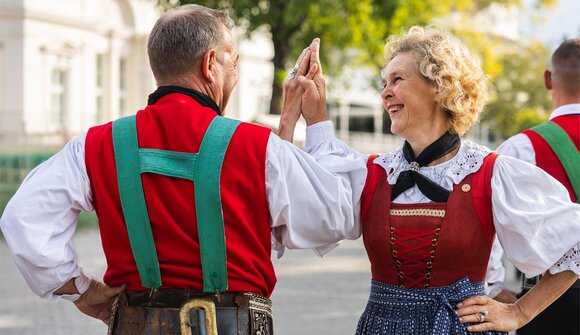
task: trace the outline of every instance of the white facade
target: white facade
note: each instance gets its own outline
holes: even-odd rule
[[[94,125],[110,121],[125,115],[133,114],[145,105],[149,94],[155,90],[155,83],[149,67],[146,51],[147,37],[159,14],[154,0],[0,0],[0,148],[5,151],[25,147],[50,146],[56,148],[63,145],[67,140]],[[329,98],[331,117],[339,126],[339,136],[356,148],[365,152],[383,152],[391,150],[397,142],[383,134],[383,111],[379,92],[369,85],[369,79],[375,74],[365,72],[358,81],[351,76],[348,80],[349,85],[342,87],[339,78],[329,82]],[[231,96],[225,115],[245,121],[254,122],[277,128],[278,118],[268,114],[273,72],[273,49],[269,34],[257,31],[248,38],[235,29],[234,36],[240,57],[238,83]],[[350,132],[353,118],[373,119],[373,126],[362,133]],[[513,11],[497,11],[500,21],[513,22]],[[304,124],[300,124],[294,139],[300,144],[304,138]],[[501,28],[513,33],[512,26]],[[353,69],[350,74],[367,71]]]
[[[61,145],[71,137],[98,123],[102,123],[120,116],[133,113],[144,104],[148,95],[155,87],[146,54],[146,42],[147,36],[158,15],[154,2],[142,0],[63,0],[55,1],[33,0],[2,0],[0,4],[0,142],[5,146]]]
[[[272,42],[268,35],[260,31],[253,33],[249,38],[235,28],[234,33],[235,43],[240,57],[238,67],[238,82],[233,92],[225,112],[226,116],[238,119],[247,122],[255,121],[258,115],[264,115],[269,113],[274,67],[271,61],[274,55]]]
[[[44,146],[59,147],[72,137],[94,125],[110,121],[122,116],[132,114],[145,106],[148,95],[156,89],[146,53],[147,36],[159,15],[155,0],[0,0],[0,147],[6,149]],[[273,48],[267,34],[259,33],[248,39],[241,32],[233,31],[240,57],[238,83],[233,93],[226,111],[227,116],[245,121],[254,121],[257,114],[267,114],[271,92]]]

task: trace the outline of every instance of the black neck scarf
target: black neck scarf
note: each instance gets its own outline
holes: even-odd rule
[[[166,95],[173,93],[179,93],[187,95],[193,98],[203,106],[210,108],[215,111],[219,115],[221,115],[221,111],[219,107],[212,98],[198,91],[191,89],[183,87],[177,86],[159,86],[156,91],[149,95],[148,101],[148,105],[151,105],[157,102],[161,98]]]
[[[391,201],[402,193],[416,184],[421,192],[430,199],[435,202],[447,202],[450,192],[419,173],[419,168],[424,166],[456,149],[460,143],[460,139],[458,135],[447,132],[445,134],[422,151],[416,159],[409,143],[405,141],[403,148],[404,159],[410,164],[409,170],[401,172],[392,190]]]

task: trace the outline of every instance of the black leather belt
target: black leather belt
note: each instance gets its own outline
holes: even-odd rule
[[[116,299],[114,304],[110,322],[109,335],[185,334],[200,335],[212,334],[212,326],[221,335],[228,335],[273,334],[271,302],[268,298],[252,293],[243,292],[212,294],[197,291],[160,289],[153,291],[130,291],[121,293]]]

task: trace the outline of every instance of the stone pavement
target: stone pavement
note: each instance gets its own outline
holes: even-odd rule
[[[354,335],[357,321],[364,308],[368,295],[370,283],[369,265],[361,240],[345,242],[324,258],[320,258],[309,250],[287,250],[285,255],[280,259],[273,259],[279,279],[273,297],[275,334],[280,335]],[[100,322],[83,315],[70,302],[64,301],[53,303],[41,299],[31,293],[9,256],[6,243],[0,239],[0,335],[91,335],[106,334],[106,326]],[[77,233],[75,239],[79,255],[80,263],[86,271],[94,277],[101,278],[105,268],[98,230],[84,230]]]

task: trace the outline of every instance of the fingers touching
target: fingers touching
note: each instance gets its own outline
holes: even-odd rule
[[[309,66],[311,67],[315,64],[317,64],[320,72],[322,71],[320,59],[320,39],[318,38],[314,38],[309,47],[311,51],[310,61]]]

